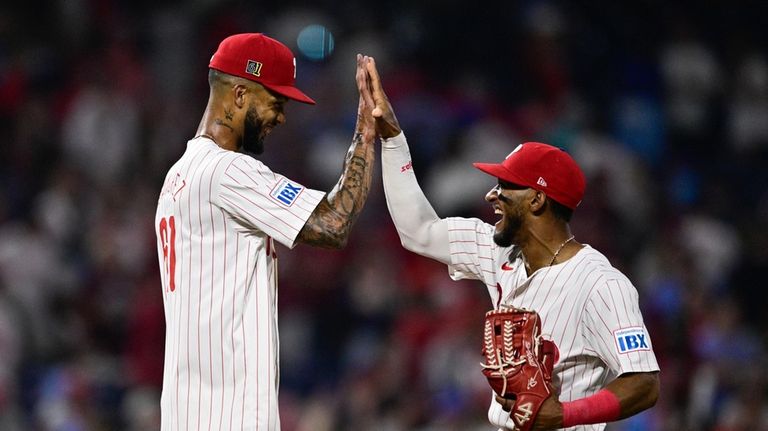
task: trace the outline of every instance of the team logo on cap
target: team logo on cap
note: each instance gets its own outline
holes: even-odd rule
[[[261,69],[263,65],[261,62],[259,62],[252,60],[248,60],[246,68],[246,73],[251,74],[258,77],[260,76]]]
[[[537,181],[537,184],[543,187],[547,187],[548,185],[546,181],[543,177],[539,177]]]

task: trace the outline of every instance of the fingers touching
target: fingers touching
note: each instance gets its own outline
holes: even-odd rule
[[[357,71],[356,76],[358,88],[362,100],[369,109],[373,109],[375,105],[374,99],[371,92],[371,81],[366,69],[366,65],[370,57],[359,54],[357,56]]]
[[[360,96],[357,117],[356,132],[362,134],[364,141],[369,142],[375,139],[376,133],[374,119],[371,114],[375,105],[371,94],[370,81],[365,65],[368,57],[357,54],[356,82]]]
[[[373,96],[375,103],[375,107],[373,113],[374,117],[381,117],[384,112],[384,104],[387,103],[387,99],[382,87],[380,77],[376,67],[375,60],[371,57],[369,61],[364,63],[371,81]]]
[[[358,115],[366,118],[358,118],[366,121],[368,118],[375,119],[375,133],[382,138],[390,138],[398,135],[401,131],[399,124],[396,118],[391,105],[382,86],[381,79],[376,66],[375,60],[371,57],[357,54],[357,65],[356,78],[358,87],[360,94],[360,102]],[[361,124],[359,120],[358,125]]]
[[[374,106],[371,114],[376,120],[376,129],[380,137],[385,139],[394,137],[401,133],[401,130],[393,109],[384,90],[379,73],[376,66],[375,60],[370,56],[368,60],[364,65],[369,76]]]

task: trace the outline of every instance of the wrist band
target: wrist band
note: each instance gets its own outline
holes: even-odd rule
[[[606,389],[602,389],[594,395],[570,402],[566,402],[562,403],[563,409],[563,427],[565,428],[576,425],[580,425],[602,423],[614,421],[620,418],[620,404],[619,400],[614,393]]]
[[[390,138],[382,139],[382,147],[390,149],[392,148],[396,148],[401,145],[403,145],[406,141],[404,133],[401,130],[401,133],[394,137]]]

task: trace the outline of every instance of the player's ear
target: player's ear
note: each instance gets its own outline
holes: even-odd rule
[[[541,212],[544,208],[546,202],[547,196],[545,192],[533,189],[529,189],[533,192],[530,196],[529,199],[531,210],[532,212],[537,213]]]
[[[240,84],[235,84],[232,89],[234,97],[234,101],[235,105],[239,108],[244,108],[247,104],[247,95],[249,94],[249,90],[246,85]]]

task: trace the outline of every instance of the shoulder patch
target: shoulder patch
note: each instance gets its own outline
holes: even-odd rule
[[[614,336],[616,344],[617,353],[622,354],[629,353],[635,351],[644,351],[651,350],[649,343],[649,338],[644,327],[633,327],[629,328],[625,328],[614,331]]]
[[[296,199],[305,188],[284,178],[277,183],[270,193],[270,197],[284,206],[288,207],[292,206]]]

